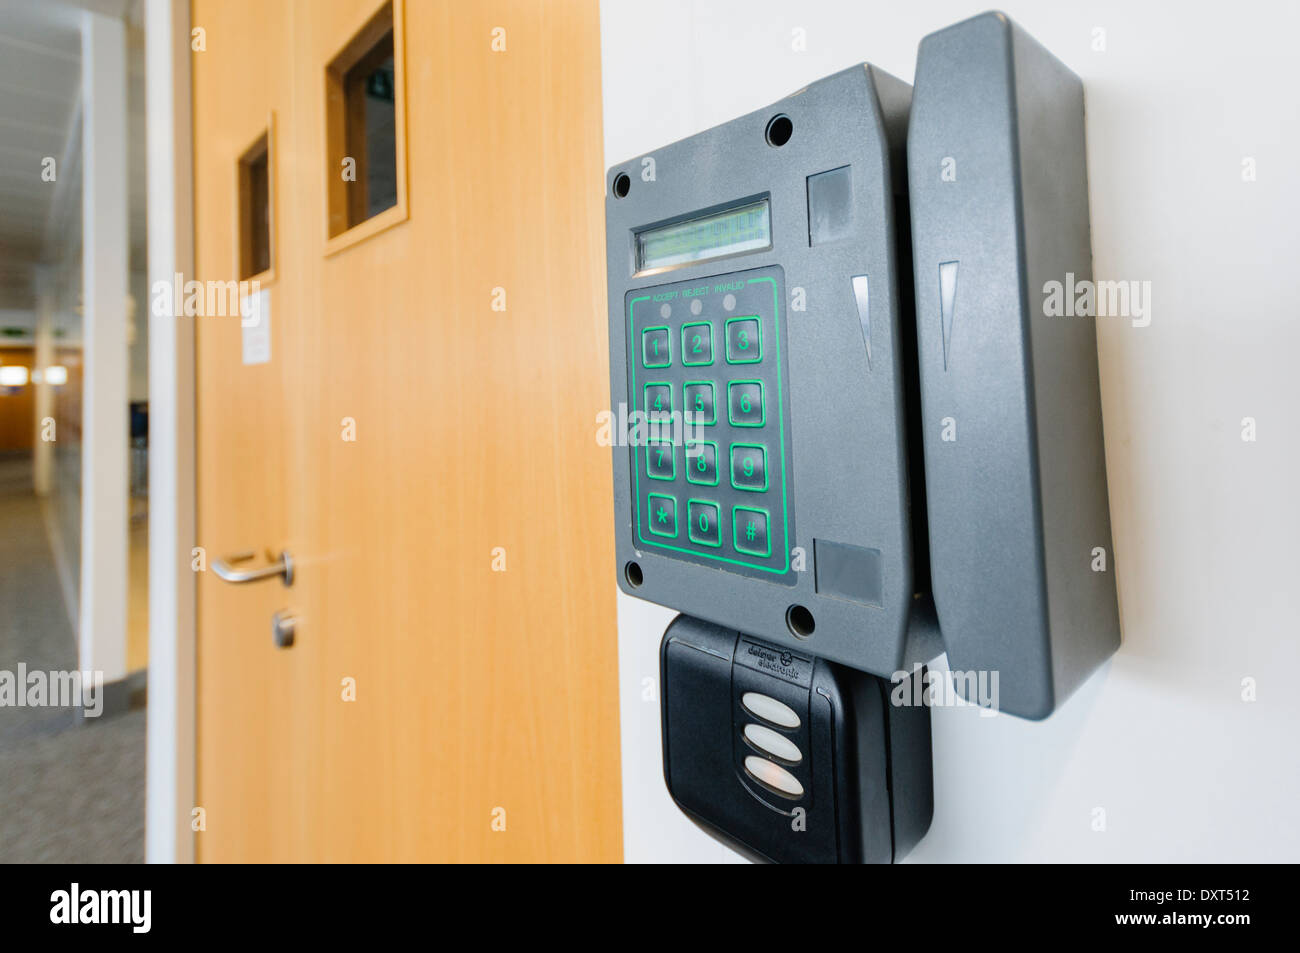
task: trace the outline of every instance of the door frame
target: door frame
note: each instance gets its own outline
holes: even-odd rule
[[[194,863],[195,847],[191,819],[194,808],[196,751],[195,584],[191,551],[195,544],[196,482],[195,457],[195,320],[174,314],[154,315],[151,300],[148,321],[150,427],[149,450],[149,693],[146,718],[145,860],[150,863]],[[191,87],[191,13],[189,0],[145,0],[146,120],[148,174],[147,195],[147,266],[151,299],[160,281],[173,301],[172,283],[193,278],[194,246]]]

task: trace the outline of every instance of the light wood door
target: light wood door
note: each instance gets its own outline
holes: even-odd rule
[[[608,450],[596,442],[596,414],[607,402],[598,14],[596,0],[408,1],[402,21],[407,218],[339,250],[326,237],[325,65],[379,5],[373,0],[195,0],[192,23],[205,30],[205,50],[193,54],[197,278],[236,278],[236,161],[272,118],[274,257],[270,283],[272,360],[243,366],[238,319],[200,318],[198,341],[199,535],[209,558],[246,548],[289,549],[298,563],[292,588],[275,581],[233,586],[202,572],[199,585],[198,790],[206,828],[195,836],[203,861],[286,860],[617,861],[621,848],[611,496]],[[280,609],[300,618],[293,648],[273,647],[269,620]]]

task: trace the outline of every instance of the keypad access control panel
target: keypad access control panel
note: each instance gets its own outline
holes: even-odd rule
[[[901,322],[907,305],[898,282],[894,196],[905,187],[902,159],[909,87],[866,64],[842,71],[768,107],[609,168],[606,225],[611,414],[619,419],[613,458],[616,580],[625,593],[875,674],[890,674],[903,664],[910,616],[915,606],[909,499],[923,499],[909,484]],[[639,434],[633,413],[677,417],[682,429]]]
[[[688,561],[710,564],[741,573],[779,579],[789,572],[793,525],[787,371],[782,308],[784,279],[778,266],[630,290],[626,296],[629,381],[628,407],[641,415],[630,446],[636,543]]]

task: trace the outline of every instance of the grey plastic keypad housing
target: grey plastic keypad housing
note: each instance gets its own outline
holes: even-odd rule
[[[716,352],[725,320],[745,310],[726,312],[717,289],[732,282],[771,279],[780,359],[763,373],[780,382],[781,433],[767,440],[782,443],[787,536],[773,531],[773,556],[767,568],[744,564],[732,547],[715,559],[687,540],[674,548],[644,532],[649,479],[643,448],[625,445],[626,431],[615,427],[614,484],[618,584],[627,592],[682,612],[885,677],[903,666],[914,587],[900,314],[910,300],[900,293],[897,248],[906,228],[896,218],[896,198],[904,191],[905,139],[910,87],[867,64],[839,72],[761,110],[618,165],[607,171],[607,241],[612,410],[619,421],[646,402],[643,335],[661,312],[675,345],[684,321],[711,321]],[[639,231],[756,199],[770,200],[771,248],[637,274],[636,236]],[[656,301],[654,295],[703,288],[707,299],[697,315],[682,294]],[[768,142],[769,122],[786,117],[792,133],[782,145]],[[666,382],[683,386],[694,370],[673,362]],[[728,489],[717,502],[725,520],[741,495]],[[746,374],[723,363],[713,378],[721,384]],[[665,480],[675,497],[694,490]],[[720,481],[727,482],[729,461],[718,459]],[[658,513],[669,528],[666,504]],[[739,521],[723,529],[738,535]]]

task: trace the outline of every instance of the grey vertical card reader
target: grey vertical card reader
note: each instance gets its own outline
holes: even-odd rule
[[[1047,281],[1091,277],[1081,83],[1002,14],[985,14],[925,38],[920,48],[915,88],[867,64],[832,75],[771,106],[611,168],[607,177],[607,239],[612,405],[620,422],[613,451],[617,579],[624,592],[680,611],[660,645],[665,779],[676,802],[696,821],[752,857],[780,861],[892,861],[902,857],[926,829],[932,805],[928,707],[917,703],[920,666],[947,649],[951,669],[996,674],[1000,708],[1023,717],[1044,718],[1119,645],[1093,318],[1045,318],[1041,290]]]
[[[1092,279],[1082,82],[1008,17],[986,14],[926,37],[920,45],[908,144],[925,467],[934,593],[951,668],[1000,671],[1000,709],[1029,718],[1044,718],[1120,644],[1101,417],[1094,316],[1050,316],[1043,305],[1052,283],[1085,286]]]

